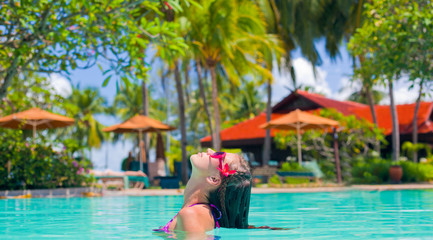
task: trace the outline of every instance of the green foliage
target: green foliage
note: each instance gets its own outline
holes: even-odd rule
[[[346,116],[339,112],[333,109],[321,109],[319,113],[320,116],[332,119],[339,122],[338,141],[339,146],[340,162],[343,179],[348,182],[351,177],[351,170],[357,159],[363,159],[376,154],[371,147],[378,141],[386,143],[383,132],[372,124],[363,119],[357,119],[354,115]],[[327,133],[322,130],[307,130],[302,135],[301,145],[304,159],[311,160],[316,160],[324,173],[327,180],[331,180],[335,179],[335,161],[333,143],[334,140],[332,134]],[[297,153],[297,137],[295,131],[281,131],[276,136],[274,140],[278,148],[285,149],[288,145],[295,157]]]
[[[270,178],[269,178],[268,182],[272,184],[281,184],[281,181],[278,175],[274,175]]]
[[[398,164],[402,166],[403,172],[402,182],[415,182],[432,181],[433,179],[433,165],[431,164],[416,163],[408,161],[403,161]]]
[[[176,27],[174,23],[161,21],[163,4],[167,1],[149,1],[143,0],[123,1],[119,0],[111,1],[87,0],[58,1],[48,0],[44,1],[5,1],[0,4],[0,31],[2,48],[0,48],[0,80],[4,80],[0,88],[0,99],[3,95],[12,77],[23,72],[59,72],[68,74],[70,70],[88,68],[96,64],[99,59],[103,58],[108,64],[109,68],[103,72],[107,76],[104,85],[113,74],[120,77],[126,86],[129,77],[135,78],[145,76],[148,64],[143,61],[146,56],[145,50],[151,41],[163,40],[169,43],[168,48],[182,53],[184,49],[183,39],[177,36],[174,31]],[[181,10],[177,0],[168,0],[167,3],[172,5],[176,11]]]
[[[318,162],[320,169],[323,173],[324,175],[323,179],[327,181],[335,181],[336,179],[336,167],[334,162],[332,161],[322,161]]]
[[[428,144],[422,143],[413,144],[412,142],[407,141],[402,144],[402,153],[406,155],[405,156],[409,158],[413,156],[412,155],[414,151],[419,152],[420,150],[424,150],[426,153],[427,154],[427,158],[431,158],[432,156],[432,150],[430,146]]]
[[[353,178],[352,183],[372,184],[380,184],[389,182],[389,169],[391,165],[396,164],[388,160],[380,159],[369,159],[362,162],[358,162],[352,169]],[[424,163],[416,163],[408,161],[402,161],[396,163],[401,166],[403,171],[403,175],[401,181],[404,183],[416,182],[433,181],[433,165]]]
[[[408,74],[412,87],[416,85],[428,86],[433,72],[433,66],[427,63],[433,59],[433,14],[431,11],[431,3],[427,1],[395,0],[374,0],[365,4],[365,11],[364,9],[365,20],[363,24],[349,42],[348,47],[352,54],[357,55],[362,55],[366,57],[361,70],[373,73],[372,78],[393,80],[394,78],[402,75],[402,73]]]
[[[87,176],[88,171],[91,167],[90,160],[85,160],[77,161],[70,157],[67,149],[60,152],[55,151],[51,145],[41,143],[35,144],[30,144],[24,140],[21,130],[8,130],[0,133],[0,189],[8,189],[6,190],[19,189],[52,188],[59,187],[72,187],[87,186],[95,180],[91,177]]]
[[[286,172],[309,172],[309,170],[300,165],[296,162],[284,162],[279,170],[279,171]]]
[[[79,147],[79,149],[89,149],[94,147],[99,148],[106,137],[102,130],[104,126],[95,119],[95,114],[101,114],[106,112],[106,106],[105,108],[106,100],[100,94],[99,89],[90,88],[86,88],[82,90],[74,87],[72,90],[72,94],[65,100],[64,106],[67,111],[76,121],[72,128],[65,129],[65,135],[75,140]]]
[[[355,183],[372,184],[378,184],[385,183],[389,181],[389,169],[392,164],[391,162],[386,160],[380,159],[369,159],[371,160],[362,161],[357,163],[353,166],[352,173],[353,177],[352,181]]]
[[[286,177],[285,179],[285,183],[290,184],[305,184],[310,182],[309,178],[299,177]]]
[[[17,76],[13,78],[11,84],[8,89],[8,93],[6,97],[0,100],[0,116],[8,115],[17,112],[27,110],[33,107],[38,107],[45,110],[52,110],[61,108],[64,101],[64,97],[55,93],[55,91],[48,78],[32,73],[28,73],[21,76]]]

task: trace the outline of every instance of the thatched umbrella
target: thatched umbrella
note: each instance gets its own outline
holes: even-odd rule
[[[338,126],[339,124],[337,121],[315,115],[297,109],[281,117],[266,123],[260,126],[260,128],[268,129],[272,128],[284,130],[296,130],[297,134],[298,158],[299,164],[303,163],[302,162],[301,139],[301,130],[321,129]]]
[[[75,120],[71,118],[56,114],[45,111],[39,108],[33,108],[22,112],[16,113],[0,118],[0,127],[8,128],[19,129],[33,130],[33,140],[36,135],[36,130],[50,129],[55,128],[66,127],[74,124]]]
[[[171,131],[177,128],[164,124],[159,121],[143,115],[137,115],[133,117],[120,124],[118,124],[102,129],[106,132],[125,133],[138,133],[140,141],[140,170],[142,170],[143,155],[147,149],[144,149],[144,143],[142,143],[142,134],[145,133],[150,132]]]

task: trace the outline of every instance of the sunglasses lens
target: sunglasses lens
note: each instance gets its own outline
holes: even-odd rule
[[[211,157],[213,158],[217,158],[221,160],[225,157],[226,153],[224,152],[216,152],[212,154]]]
[[[222,156],[226,153],[224,152],[215,152],[215,153],[211,155],[213,156]]]

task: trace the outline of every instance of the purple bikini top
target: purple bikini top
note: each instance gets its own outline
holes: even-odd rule
[[[215,209],[218,211],[219,215],[219,216],[217,219],[213,211],[211,210],[213,217],[215,221],[215,227],[213,228],[220,228],[218,221],[221,218],[222,214],[220,210],[214,205],[212,204],[201,203],[197,203],[189,206],[190,207],[201,204],[209,205],[210,207]],[[170,225],[177,216],[179,214],[177,213],[165,226],[159,229],[154,229],[154,231],[162,231],[166,233],[167,233],[171,232],[169,230]]]

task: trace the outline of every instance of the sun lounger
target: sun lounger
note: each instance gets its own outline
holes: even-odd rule
[[[148,177],[142,176],[128,176],[124,175],[126,176],[95,176],[95,178],[99,180],[100,179],[104,181],[105,180],[123,180],[124,189],[129,189],[129,183],[130,181],[137,182],[142,182],[147,189],[150,185],[149,182]]]

